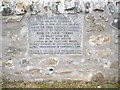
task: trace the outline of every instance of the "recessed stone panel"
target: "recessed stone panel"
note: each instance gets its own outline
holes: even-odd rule
[[[75,55],[78,54],[82,54],[82,45],[83,35],[84,19],[83,15],[79,15],[73,14],[74,15],[69,15],[69,17],[63,14],[51,15],[47,14],[49,15],[44,15],[30,16],[28,19],[28,25],[29,29],[28,33],[29,43],[29,54],[62,54],[71,54]]]

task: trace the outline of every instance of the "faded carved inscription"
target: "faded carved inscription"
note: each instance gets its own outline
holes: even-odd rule
[[[69,16],[71,17],[67,17],[61,14],[60,15],[50,16],[46,15],[40,16],[32,16],[28,19],[29,29],[29,34],[28,32],[29,40],[29,53],[32,54],[81,54],[82,44],[82,39],[83,21],[83,17],[81,16],[76,17],[72,15]]]

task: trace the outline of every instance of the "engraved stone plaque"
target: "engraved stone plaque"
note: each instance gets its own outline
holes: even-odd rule
[[[58,14],[56,15],[46,15],[30,16],[28,20],[29,30],[28,36],[29,38],[29,54],[81,54],[82,52],[82,44],[83,22],[83,16],[81,15],[69,15],[69,17],[63,14]]]

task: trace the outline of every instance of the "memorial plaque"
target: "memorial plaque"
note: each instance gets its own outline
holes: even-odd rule
[[[56,15],[46,15],[30,16],[28,20],[29,30],[29,35],[28,33],[29,39],[29,54],[81,54],[82,52],[82,44],[83,22],[83,16],[81,15],[69,15],[69,17],[68,17],[63,14],[58,14]]]

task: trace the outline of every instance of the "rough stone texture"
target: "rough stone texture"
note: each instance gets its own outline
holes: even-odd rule
[[[21,15],[26,13],[26,7],[25,3],[21,2],[17,2],[15,5],[15,12],[17,15]]]
[[[118,67],[119,63],[118,61],[114,61],[113,63],[112,61],[110,68],[115,69],[119,69],[119,65]]]
[[[103,77],[102,73],[98,73],[96,74],[92,77],[92,81],[97,82],[101,82],[101,84],[104,80],[104,75]]]
[[[73,11],[76,10],[74,5],[69,7],[67,6],[68,13],[66,10],[64,12],[59,7],[57,9],[55,8],[51,9],[55,11],[51,11],[48,4],[48,1],[46,5],[44,1],[44,5],[41,8],[40,12],[35,16],[34,14],[33,17],[29,11],[25,15],[25,11],[18,13],[20,14],[24,14],[21,20],[21,16],[17,17],[15,13],[13,14],[16,16],[6,16],[1,16],[2,24],[2,29],[0,29],[0,32],[2,32],[2,41],[0,44],[2,44],[2,49],[0,49],[2,52],[2,56],[0,60],[0,63],[1,61],[3,65],[2,72],[3,78],[10,78],[10,80],[36,81],[47,81],[51,80],[55,81],[55,80],[59,81],[63,80],[75,80],[92,81],[110,80],[117,81],[118,79],[118,69],[117,65],[118,59],[118,45],[117,41],[119,35],[118,34],[119,28],[114,24],[115,25],[110,24],[114,21],[115,17],[118,18],[118,13],[116,9],[118,9],[115,5],[115,3],[111,2],[114,4],[115,10],[114,12],[112,11],[110,6],[110,12],[108,6],[103,6],[107,4],[105,3],[104,2],[102,7],[94,7],[98,10],[97,11],[92,9],[92,3],[90,3],[89,13],[85,14],[85,2],[82,3],[81,7],[83,12],[77,12]],[[71,20],[71,21],[79,23],[79,19],[75,19],[82,15],[84,17],[82,30],[83,30],[82,35],[82,39],[80,38],[82,45],[81,49],[81,54],[76,55],[55,55],[51,54],[43,55],[38,54],[38,55],[29,54],[29,40],[30,31],[29,27],[30,22],[28,22],[29,17],[31,17],[31,20],[34,19],[32,22],[36,20],[33,18],[39,15],[43,16],[46,15],[54,17],[57,15],[55,14],[59,14],[61,13],[56,13],[58,9],[58,11],[63,13],[63,15]],[[118,21],[115,21],[115,23],[119,23],[119,19]],[[65,5],[61,6],[60,7],[64,7],[64,6]],[[74,14],[73,15],[69,14],[70,13]],[[43,9],[47,9],[46,11]]]

